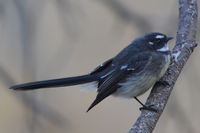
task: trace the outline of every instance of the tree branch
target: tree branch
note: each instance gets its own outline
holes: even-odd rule
[[[135,123],[131,128],[128,133],[151,133],[155,127],[164,109],[172,90],[176,81],[182,70],[182,69],[186,62],[189,58],[193,51],[193,50],[197,45],[196,41],[197,23],[198,14],[197,7],[197,0],[179,0],[179,19],[176,44],[172,52],[176,60],[172,62],[168,70],[164,76],[161,80],[167,82],[169,85],[158,84],[154,85],[154,86],[146,102],[146,105],[151,105],[151,104],[155,105],[155,106],[158,111],[158,113],[143,110]]]

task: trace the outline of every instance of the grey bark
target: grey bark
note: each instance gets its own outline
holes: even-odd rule
[[[154,129],[167,103],[169,97],[176,81],[180,74],[183,68],[183,67],[189,58],[193,51],[193,50],[197,45],[196,39],[197,27],[198,14],[197,5],[197,0],[179,0],[179,20],[177,33],[176,40],[176,44],[172,51],[172,55],[174,55],[175,59],[173,59],[168,70],[164,76],[161,80],[162,81],[169,83],[167,84],[156,84],[153,88],[146,102],[146,105],[155,105],[155,107],[158,111],[158,113],[143,110],[133,126],[131,128],[128,133],[149,133],[153,132]]]

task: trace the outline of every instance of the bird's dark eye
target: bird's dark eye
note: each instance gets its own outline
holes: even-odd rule
[[[158,44],[162,42],[162,39],[154,39],[149,42],[152,42],[154,44]]]
[[[161,39],[157,39],[156,42],[156,43],[160,43],[161,41]]]

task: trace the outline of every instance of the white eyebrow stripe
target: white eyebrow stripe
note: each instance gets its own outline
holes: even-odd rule
[[[165,37],[162,35],[158,35],[154,38],[159,39],[161,39]]]

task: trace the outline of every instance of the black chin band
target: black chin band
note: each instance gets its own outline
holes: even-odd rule
[[[170,52],[172,51],[167,50],[169,51],[157,51],[158,53],[167,54],[167,55],[172,53]]]

